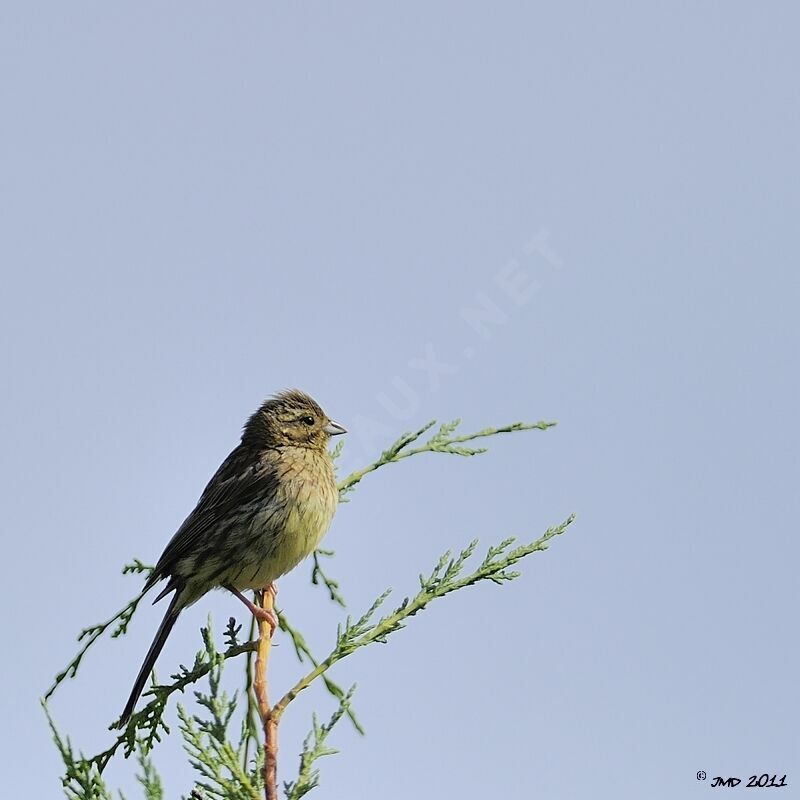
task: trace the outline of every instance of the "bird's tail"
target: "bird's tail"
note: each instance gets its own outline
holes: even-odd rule
[[[182,591],[178,590],[173,597],[146,656],[135,682],[129,698],[116,727],[122,728],[130,718],[156,661],[184,605],[178,603]]]

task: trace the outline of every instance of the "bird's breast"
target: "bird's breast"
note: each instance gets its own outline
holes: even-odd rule
[[[291,570],[314,551],[330,526],[338,501],[338,493],[329,457],[325,454],[301,452],[294,457],[285,459],[275,496],[271,503],[255,514],[252,523],[252,529],[258,541],[255,570],[241,575],[248,585],[236,588],[261,588]]]

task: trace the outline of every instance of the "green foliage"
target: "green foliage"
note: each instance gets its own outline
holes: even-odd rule
[[[329,599],[344,608],[346,607],[346,603],[343,597],[339,591],[339,583],[327,575],[324,571],[320,562],[320,558],[325,557],[331,557],[335,555],[334,551],[320,548],[318,548],[312,555],[313,566],[311,576],[311,583],[314,585],[324,585],[328,591]]]
[[[42,702],[55,743],[64,764],[63,787],[67,800],[112,800],[112,793],[103,780],[103,770],[120,749],[125,758],[135,753],[139,766],[137,777],[145,800],[164,800],[165,793],[151,756],[152,749],[170,730],[163,718],[172,695],[193,686],[195,712],[178,703],[179,728],[188,757],[198,776],[187,800],[260,800],[264,790],[263,770],[265,755],[258,716],[252,693],[256,627],[251,619],[247,641],[240,641],[242,627],[231,617],[223,635],[223,649],[216,649],[210,621],[201,631],[203,645],[190,667],[181,665],[166,684],[158,684],[154,673],[152,686],[143,694],[147,700],[104,751],[88,757],[74,751],[69,739],[59,733],[46,702],[66,679],[75,677],[87,651],[107,632],[112,638],[124,635],[143,595],[139,594],[107,621],[85,628],[77,639],[82,645],[68,665],[57,675]],[[311,730],[302,747],[297,778],[283,783],[286,800],[298,800],[319,785],[318,759],[338,752],[326,743],[334,727],[346,715],[359,733],[364,733],[352,707],[354,687],[346,692],[328,676],[329,668],[369,644],[383,643],[430,603],[453,592],[486,580],[501,585],[520,576],[514,568],[525,557],[546,549],[551,539],[564,532],[573,520],[572,515],[529,544],[516,545],[511,537],[488,549],[482,561],[475,558],[477,539],[455,556],[445,552],[429,574],[419,576],[419,591],[405,598],[388,614],[377,616],[391,593],[387,590],[356,620],[349,616],[339,625],[332,650],[322,659],[315,658],[302,634],[291,625],[283,611],[276,609],[281,631],[288,636],[298,661],[312,667],[272,708],[272,718],[277,722],[297,695],[318,680],[336,701],[336,709],[325,725],[313,717]],[[519,423],[456,436],[459,420],[443,424],[421,444],[415,444],[434,427],[435,421],[403,435],[370,464],[339,481],[340,498],[344,501],[365,476],[384,466],[426,452],[470,457],[486,451],[466,443],[504,433],[549,429],[553,422]],[[311,583],[324,589],[329,600],[345,608],[339,583],[328,575],[321,562],[335,555],[331,550],[317,550],[313,556]],[[227,661],[245,655],[245,708],[239,713],[240,692],[228,693],[223,686],[223,674]],[[136,559],[123,567],[123,574],[148,574],[153,568]],[[201,683],[208,685],[208,692],[199,690]],[[341,441],[334,455],[341,453]]]
[[[206,711],[191,715],[182,704],[178,704],[181,734],[191,764],[199,774],[198,786],[208,798],[223,798],[227,800],[259,800],[263,786],[262,777],[263,751],[259,746],[251,763],[245,752],[249,734],[246,721],[243,721],[236,746],[229,739],[228,728],[236,713],[238,693],[230,697],[221,686],[225,656],[216,650],[211,633],[211,619],[207,627],[202,629],[207,662],[210,666],[208,673],[209,692],[194,691],[197,706]],[[234,629],[231,621],[229,631]]]
[[[69,739],[62,737],[55,724],[43,699],[42,703],[54,741],[62,759],[65,769],[62,781],[65,797],[69,800],[111,800],[112,796],[101,775],[96,765],[84,759],[82,755],[76,756]]]
[[[520,422],[497,428],[488,428],[469,434],[458,436],[452,436],[460,423],[460,418],[451,422],[442,424],[437,432],[421,445],[411,448],[413,443],[435,426],[437,420],[432,420],[414,432],[406,432],[384,451],[376,461],[361,470],[355,471],[339,483],[340,500],[346,500],[347,496],[366,475],[388,464],[396,463],[406,458],[427,452],[446,453],[463,456],[474,456],[486,452],[486,448],[461,447],[463,443],[506,433],[530,430],[546,430],[556,425],[555,422],[524,423]]]
[[[312,730],[304,741],[300,759],[298,778],[294,781],[284,782],[285,797],[289,800],[298,800],[314,788],[319,785],[319,770],[314,766],[316,761],[326,755],[334,755],[340,751],[326,746],[327,738],[338,721],[348,712],[355,687],[354,685],[340,700],[339,706],[333,714],[327,724],[319,725],[316,714],[312,716]]]
[[[160,777],[156,771],[152,761],[149,756],[140,751],[137,756],[140,768],[140,773],[136,778],[143,788],[144,800],[164,800],[164,792]]]
[[[98,639],[111,628],[110,638],[117,638],[127,633],[128,626],[144,594],[140,593],[109,619],[104,622],[91,626],[82,630],[78,637],[78,642],[84,642],[84,644],[66,667],[56,675],[54,681],[48,689],[44,696],[45,701],[51,697],[63,680],[75,677],[85,654]],[[122,570],[123,574],[128,574],[151,570],[153,567],[145,567],[136,559],[133,564],[125,565]],[[139,570],[140,565],[145,568]]]

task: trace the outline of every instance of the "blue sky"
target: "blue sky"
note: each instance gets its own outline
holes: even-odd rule
[[[59,765],[36,700],[72,653],[77,630],[116,611],[140,586],[118,568],[133,557],[154,561],[263,397],[287,385],[307,389],[349,430],[341,470],[360,468],[401,432],[430,420],[463,417],[465,430],[523,420],[557,419],[557,428],[498,439],[480,459],[424,456],[371,475],[339,512],[326,543],[338,552],[332,567],[355,614],[389,585],[402,597],[443,551],[479,537],[485,546],[511,535],[530,540],[574,511],[577,523],[509,587],[479,586],[429,609],[392,640],[336,667],[337,681],[359,684],[356,705],[368,734],[361,739],[343,724],[332,742],[343,752],[324,763],[319,797],[597,798],[701,797],[711,789],[695,775],[773,773],[798,781],[797,539],[798,152],[797,7],[790,3],[430,4],[64,3],[7,4],[0,14],[2,304],[5,534],[6,661],[0,743],[14,769],[4,779],[9,796],[58,797]],[[162,611],[147,606],[125,639],[101,645],[53,703],[54,715],[80,748],[102,749]],[[340,614],[309,583],[307,565],[281,582],[280,602],[319,652],[330,646]],[[159,663],[162,675],[190,658],[208,612],[220,622],[240,611],[235,600],[215,593],[184,614]],[[313,710],[332,710],[324,693],[309,693],[286,715],[280,776],[289,780]],[[192,775],[173,735],[158,758],[170,798],[188,792]],[[287,686],[298,673],[287,642],[275,649],[274,684]],[[109,780],[137,797],[129,763],[108,769]]]

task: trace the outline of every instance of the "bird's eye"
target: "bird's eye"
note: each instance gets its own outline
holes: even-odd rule
[[[308,426],[310,426],[314,424],[314,417],[310,415],[305,416],[300,419],[302,423]]]

